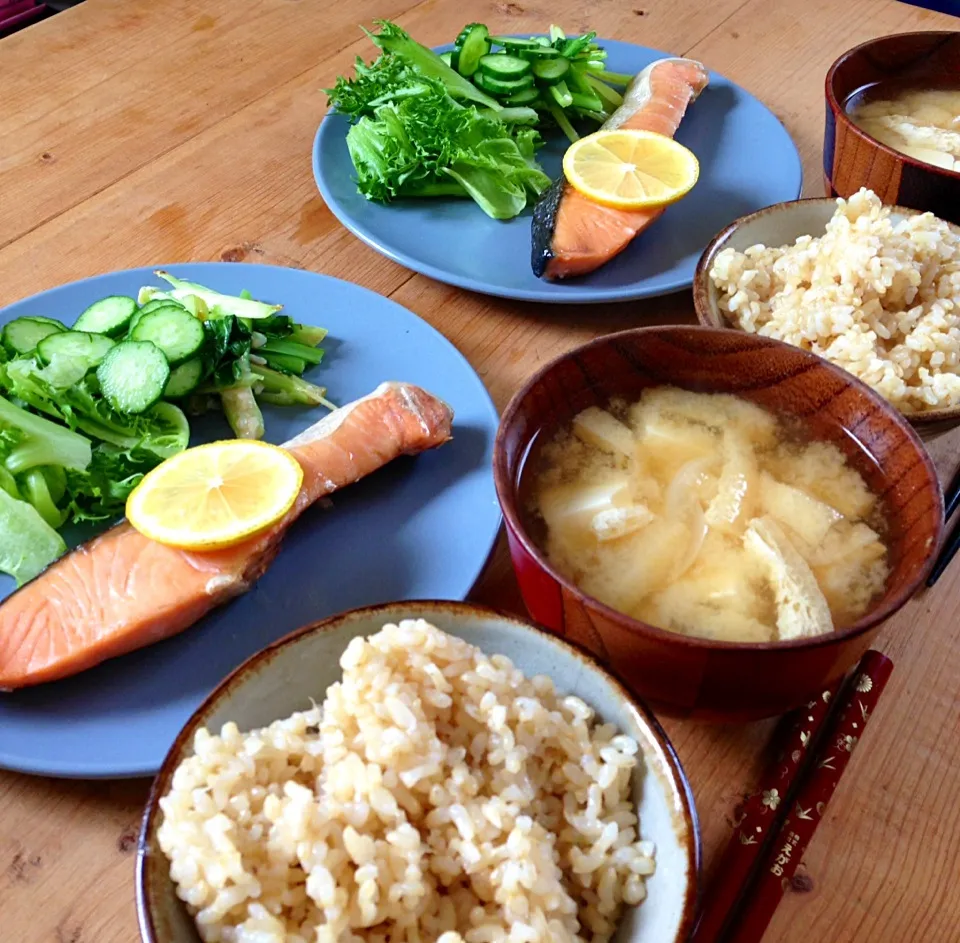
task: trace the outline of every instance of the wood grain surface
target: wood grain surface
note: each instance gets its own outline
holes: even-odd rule
[[[378,16],[394,17],[427,44],[448,41],[467,20],[484,21],[497,31],[540,31],[552,22],[699,58],[764,100],[783,121],[802,153],[808,195],[820,195],[824,73],[839,53],[875,35],[917,29],[956,29],[957,20],[891,0],[601,0],[476,0],[467,7],[452,0],[355,0],[347,5],[320,0],[91,0],[0,41],[0,305],[75,278],[138,265],[216,259],[274,262],[342,276],[394,298],[443,331],[470,359],[500,406],[541,363],[598,334],[645,323],[695,321],[689,293],[620,306],[559,308],[486,299],[418,277],[376,255],[338,225],[317,195],[310,170],[310,144],[326,104],[319,90],[369,47],[356,26]],[[960,697],[960,564],[929,592],[916,599],[882,631],[878,644],[897,664],[888,689],[766,938],[769,943],[956,943],[960,938]],[[137,938],[133,897],[134,834],[148,783],[76,783],[0,773],[0,942],[5,943],[133,943]],[[666,722],[693,785],[703,830],[708,876],[731,830],[732,811],[764,765],[772,723],[722,727]],[[502,546],[475,593],[476,599],[517,610],[520,600]],[[960,432],[930,446],[943,478],[960,462]]]

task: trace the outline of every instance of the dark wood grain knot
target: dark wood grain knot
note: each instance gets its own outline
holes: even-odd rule
[[[31,883],[36,877],[43,864],[42,856],[38,855],[29,855],[24,849],[19,849],[13,856],[6,870],[6,874],[13,883]]]
[[[633,11],[634,15],[641,17],[647,15],[647,11],[642,9],[634,9]]]
[[[56,158],[52,153],[45,151],[40,156],[40,160],[45,163],[49,163],[54,162]]]
[[[57,924],[55,931],[55,937],[56,943],[83,943],[83,926],[69,918],[65,918]]]
[[[523,7],[516,3],[511,2],[505,3],[500,2],[495,5],[497,12],[503,15],[516,16],[523,14],[525,12]]]
[[[231,247],[221,252],[220,257],[220,261],[227,262],[243,262],[251,253],[263,255],[263,249],[258,243],[252,242],[245,242],[237,246]]]
[[[137,842],[138,826],[135,824],[126,827],[121,833],[117,840],[116,845],[117,849],[121,854],[126,855],[132,854],[136,850]]]
[[[814,884],[813,880],[808,873],[799,871],[790,879],[790,890],[797,893],[809,893],[814,889]]]

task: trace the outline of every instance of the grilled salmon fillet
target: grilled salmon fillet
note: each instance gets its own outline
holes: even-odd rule
[[[14,689],[71,676],[109,659],[152,644],[185,630],[213,608],[246,591],[270,565],[290,524],[316,500],[364,477],[401,455],[412,455],[441,445],[450,439],[453,413],[446,404],[418,387],[400,383],[384,383],[372,393],[333,412],[284,445],[302,465],[305,477],[294,506],[279,523],[231,548],[206,553],[182,551],[149,540],[125,522],[72,551],[0,604],[0,689]]]
[[[583,196],[561,177],[541,198],[534,210],[532,229],[533,249],[532,264],[535,275],[549,279],[559,279],[591,273],[617,255],[641,232],[648,227],[664,212],[664,208],[630,211],[606,207]],[[673,137],[688,107],[708,84],[708,72],[699,61],[681,58],[667,58],[655,61],[635,77],[625,92],[623,104],[602,126],[608,130],[623,128],[650,131]]]

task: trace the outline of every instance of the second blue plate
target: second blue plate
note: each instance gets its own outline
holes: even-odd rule
[[[508,223],[490,219],[470,199],[402,200],[386,206],[369,201],[356,190],[354,169],[346,146],[347,118],[332,113],[324,118],[316,136],[313,155],[314,174],[323,199],[343,225],[371,247],[404,266],[445,283],[495,296],[552,303],[586,303],[630,300],[664,294],[690,286],[701,251],[716,232],[741,215],[800,196],[802,181],[801,162],[796,148],[780,121],[757,99],[725,77],[710,72],[710,84],[687,112],[676,138],[696,154],[700,162],[700,179],[690,195],[668,211],[621,254],[594,274],[555,284],[536,278],[531,269],[531,209]],[[609,69],[633,74],[669,53],[616,41],[597,39],[607,51]],[[541,165],[554,179],[559,175],[567,138],[553,137],[538,155]]]

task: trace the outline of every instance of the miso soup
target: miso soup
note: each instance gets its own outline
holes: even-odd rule
[[[585,592],[624,614],[677,633],[728,641],[765,642],[821,635],[857,620],[883,590],[889,570],[878,498],[832,443],[802,441],[787,422],[741,398],[661,387],[645,391],[639,402],[585,410],[566,428],[536,445],[524,469],[521,487],[530,530],[553,565]]]
[[[960,87],[918,87],[891,82],[877,84],[857,92],[846,102],[846,109],[851,119],[860,129],[887,146],[917,160],[949,170],[960,171]]]

